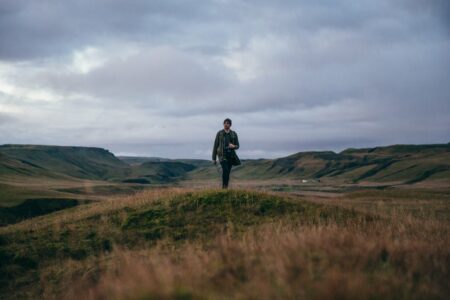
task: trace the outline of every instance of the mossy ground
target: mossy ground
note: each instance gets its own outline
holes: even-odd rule
[[[132,230],[143,235],[147,239],[156,239],[167,237],[177,240],[200,238],[209,238],[216,234],[224,231],[231,225],[236,232],[242,232],[249,226],[270,222],[284,221],[293,224],[314,224],[325,223],[331,220],[335,222],[345,222],[359,217],[372,218],[368,215],[363,216],[351,210],[336,209],[326,206],[308,202],[284,198],[280,196],[263,193],[235,190],[230,191],[196,192],[191,192],[175,197],[169,201],[160,201],[153,204],[151,208],[130,211],[121,228],[128,230]]]

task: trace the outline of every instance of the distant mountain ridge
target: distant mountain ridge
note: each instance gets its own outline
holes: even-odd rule
[[[278,178],[327,180],[350,183],[369,182],[392,183],[414,183],[426,180],[450,179],[450,143],[446,144],[412,145],[394,145],[390,146],[358,149],[351,148],[338,153],[330,151],[316,151],[300,152],[284,157],[273,159],[244,159],[241,166],[235,167],[232,173],[236,178],[257,180]],[[162,183],[186,179],[209,179],[217,177],[217,172],[210,160],[192,159],[171,159],[156,157],[139,157],[121,156],[117,157],[106,149],[93,147],[31,145],[19,145],[8,144],[0,146],[0,178],[10,176],[23,176],[68,177],[136,183]]]
[[[446,144],[412,145],[396,145],[380,147],[357,149],[350,148],[338,153],[330,151],[319,151],[299,152],[288,156],[275,159],[246,160],[241,166],[234,168],[233,177],[244,179],[268,179],[277,178],[326,180],[344,183],[374,182],[387,183],[413,183],[433,179],[450,179],[450,143]],[[192,178],[207,178],[214,173],[211,169],[199,169],[190,174]]]
[[[102,148],[94,147],[64,146],[38,145],[26,145],[6,144],[0,146],[0,154],[4,157],[0,161],[0,175],[4,175],[4,173],[18,174],[31,176],[36,175],[41,175],[47,177],[71,177],[89,179],[105,179],[117,177],[123,177],[128,167],[126,163],[120,160],[107,150]]]
[[[344,181],[357,182],[365,181],[413,183],[435,176],[450,177],[450,144],[436,144],[434,145],[395,145],[391,146],[359,149],[348,149],[336,154],[330,151],[318,152],[301,152],[282,158],[272,160],[265,171],[273,176],[278,175],[291,177],[340,179]]]
[[[211,163],[210,162],[209,160],[199,159],[173,159],[158,157],[153,157],[131,156],[117,156],[117,158],[131,165],[139,165],[148,162],[175,162],[173,161],[181,162],[194,165],[197,166],[205,166]]]

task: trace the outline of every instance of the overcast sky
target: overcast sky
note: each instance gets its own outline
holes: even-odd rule
[[[446,143],[450,141],[450,0],[271,1],[267,0],[159,1],[129,0],[125,1],[91,0],[66,1],[0,0],[0,143],[67,145],[104,147],[117,155],[131,155],[210,159],[215,135],[226,117],[231,118],[240,141],[240,158],[273,158],[307,150],[342,150],[349,147],[364,147],[404,143]]]

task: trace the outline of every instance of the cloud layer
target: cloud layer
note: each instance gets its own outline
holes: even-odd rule
[[[230,117],[241,141],[240,153],[243,158],[276,157],[304,150],[329,150],[400,143],[436,143],[450,141],[450,18],[448,1],[300,1],[94,1],[27,1],[8,0],[0,2],[0,97],[0,143],[15,143],[77,145],[106,147],[116,154],[124,154],[209,159],[214,137],[224,118]]]

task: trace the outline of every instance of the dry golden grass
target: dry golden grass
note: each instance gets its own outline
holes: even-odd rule
[[[304,199],[317,203],[321,203],[354,209],[363,212],[368,212],[383,216],[393,220],[409,218],[418,218],[424,220],[433,220],[437,219],[450,221],[450,191],[443,189],[418,189],[414,190],[404,189],[391,189],[387,190],[377,190],[359,191],[337,195],[333,197],[318,197],[314,194],[309,197],[304,195]]]
[[[288,224],[266,225],[257,228],[237,239],[230,234],[221,235],[211,244],[207,246],[191,242],[177,248],[164,241],[154,248],[138,251],[120,249],[105,257],[106,261],[90,274],[84,274],[66,295],[68,299],[302,299],[444,299],[448,292],[449,267],[448,263],[450,244],[448,238],[448,228],[443,228],[440,222],[428,222],[420,224],[413,220],[401,222],[381,223],[368,226],[357,224],[343,228],[337,225],[291,228]]]
[[[255,226],[243,235],[234,236],[232,226],[226,234],[221,234],[208,243],[193,240],[175,246],[169,239],[160,240],[154,247],[137,250],[115,247],[112,253],[79,261],[67,260],[60,266],[50,266],[41,273],[41,284],[46,298],[85,299],[446,299],[450,292],[450,224],[449,219],[417,217],[406,206],[395,207],[395,213],[383,214],[384,218],[368,223],[362,221],[339,224],[296,226],[282,221]],[[160,197],[186,192],[186,189],[169,189],[145,193],[114,203],[122,207],[146,204]],[[92,207],[86,214],[104,213],[117,207]],[[352,195],[345,201],[330,201],[332,205],[351,206]],[[58,290],[64,287],[65,293],[57,294],[53,280],[58,273]],[[367,212],[367,207],[363,206],[362,210]],[[361,203],[353,202],[354,207]]]
[[[133,208],[143,207],[159,200],[164,200],[168,201],[175,196],[190,192],[199,191],[221,191],[220,187],[207,185],[208,186],[180,187],[172,187],[156,188],[142,191],[131,195],[125,196],[121,195],[117,196],[112,196],[107,199],[74,208],[52,213],[51,215],[46,215],[26,220],[16,224],[0,227],[0,233],[9,233],[19,231],[35,231],[50,226],[59,227],[95,216],[100,215],[106,216],[110,213],[118,211],[126,207]],[[282,193],[264,190],[266,194],[281,195],[288,197],[293,196],[288,193]],[[237,187],[233,190],[251,191],[254,189],[243,187]]]
[[[245,232],[237,234],[232,224],[227,224],[227,231],[209,239],[187,239],[179,243],[168,237],[151,244],[144,243],[129,247],[124,244],[113,244],[111,252],[94,252],[82,259],[58,258],[39,264],[37,281],[30,286],[28,297],[39,296],[46,299],[419,299],[446,299],[450,292],[450,224],[448,194],[425,191],[394,191],[390,192],[368,191],[347,194],[333,199],[327,198],[303,197],[285,192],[269,192],[265,194],[281,195],[294,201],[308,200],[337,208],[341,207],[381,216],[370,220],[358,217],[346,220],[312,223],[298,223],[289,218],[269,219],[258,225],[249,226]],[[72,247],[89,232],[80,233],[79,229],[94,226],[97,238],[107,238],[112,234],[119,236],[130,232],[111,228],[111,216],[119,214],[120,224],[124,224],[128,209],[145,211],[158,201],[169,201],[186,193],[199,191],[199,195],[213,195],[221,189],[207,187],[175,187],[147,190],[128,197],[117,197],[26,221],[0,229],[8,237],[25,237],[30,232],[60,236],[65,231],[70,232],[67,247]],[[35,247],[37,242],[29,241],[29,246]],[[20,296],[27,295],[27,291],[21,291]],[[247,188],[237,188],[245,192]]]
[[[169,199],[173,196],[194,190],[188,188],[168,187],[142,191],[133,195],[125,196],[116,196],[97,202],[86,205],[76,207],[75,209],[69,209],[62,211],[56,212],[52,214],[26,220],[20,223],[2,227],[0,227],[0,233],[4,233],[20,231],[33,231],[50,226],[57,227],[64,226],[64,224],[72,223],[98,215],[107,215],[108,213],[115,212],[126,207],[141,207],[161,199]]]

